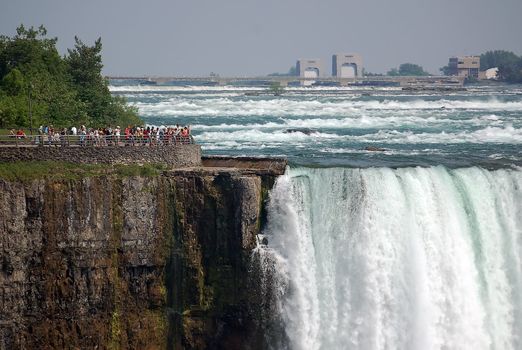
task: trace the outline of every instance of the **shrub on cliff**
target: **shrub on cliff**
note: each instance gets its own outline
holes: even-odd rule
[[[93,46],[86,45],[77,38],[75,46],[65,57],[61,57],[56,48],[57,38],[47,38],[47,30],[42,26],[36,29],[32,27],[27,29],[22,25],[17,28],[16,36],[0,36],[0,127],[28,127],[30,123],[30,115],[32,113],[33,127],[43,124],[52,124],[57,127],[75,124],[87,124],[93,126],[102,126],[118,124],[140,124],[136,109],[127,105],[122,98],[111,96],[107,81],[102,77],[101,39],[96,40]]]

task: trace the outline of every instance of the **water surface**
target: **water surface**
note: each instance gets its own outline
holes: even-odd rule
[[[260,156],[287,156],[293,164],[313,166],[346,166],[353,167],[386,166],[390,167],[444,165],[452,168],[479,165],[490,168],[520,165],[522,160],[522,87],[504,85],[468,87],[466,91],[437,93],[404,91],[400,88],[313,87],[309,88],[288,88],[282,96],[271,96],[262,88],[233,87],[157,86],[123,85],[110,87],[113,93],[122,95],[138,107],[140,116],[150,125],[190,124],[197,141],[201,144],[205,154]],[[384,148],[383,152],[367,151],[368,147]]]

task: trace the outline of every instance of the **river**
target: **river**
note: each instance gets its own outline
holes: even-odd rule
[[[206,155],[283,156],[291,161],[287,173],[278,179],[268,199],[268,223],[264,235],[269,243],[258,250],[273,259],[277,272],[277,309],[284,323],[285,340],[273,346],[294,349],[522,349],[522,140],[522,86],[469,86],[466,91],[442,92],[403,91],[399,88],[346,87],[289,88],[282,96],[271,96],[260,87],[200,87],[112,85],[111,92],[124,96],[138,107],[140,116],[150,125],[191,124],[192,133]]]

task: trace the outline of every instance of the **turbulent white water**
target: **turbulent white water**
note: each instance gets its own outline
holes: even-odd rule
[[[299,100],[286,98],[267,100],[245,99],[240,101],[227,97],[186,100],[177,96],[153,104],[146,102],[137,102],[136,105],[145,116],[197,116],[202,114],[215,117],[226,116],[300,116],[304,115],[313,116],[350,115],[364,111],[401,111],[424,110],[436,110],[441,108],[455,110],[522,111],[522,102],[505,102],[494,99],[466,101],[455,101],[440,99],[435,101],[413,100],[407,102],[395,100],[373,101],[364,101],[354,100],[359,95],[335,97],[326,100],[318,100],[323,97],[319,95],[311,99],[303,99]]]
[[[264,87],[240,86],[191,86],[120,84],[129,82],[116,82],[110,88],[113,93],[124,97],[138,109],[141,118],[149,125],[191,125],[191,133],[206,155],[262,156],[285,156],[294,164],[306,166],[393,167],[444,165],[451,168],[477,166],[488,168],[522,166],[522,87],[515,85],[467,86],[464,90],[448,91],[410,91],[397,87],[354,86],[342,87],[288,87],[282,96],[274,96]],[[368,148],[381,148],[382,152],[368,152]]]
[[[490,171],[475,167],[452,170],[443,167],[394,169],[386,168],[353,169],[343,168],[315,169],[304,168],[290,169],[286,175],[279,178],[271,194],[267,229],[268,251],[275,256],[280,282],[279,311],[283,317],[290,349],[522,349],[522,170],[503,170]]]
[[[140,116],[149,125],[191,125],[191,133],[206,155],[287,157],[293,168],[278,180],[271,194],[267,230],[268,246],[257,247],[253,266],[266,272],[259,282],[263,288],[262,319],[267,321],[267,341],[275,349],[439,349],[522,349],[522,85],[470,85],[459,91],[410,91],[395,87],[352,86],[348,87],[288,87],[282,96],[273,96],[265,87],[144,85],[115,82],[110,91],[125,98],[138,108]]]

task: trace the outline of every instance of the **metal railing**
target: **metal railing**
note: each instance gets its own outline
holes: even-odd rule
[[[0,147],[107,147],[140,146],[168,146],[193,144],[195,143],[192,135],[187,136],[163,134],[143,136],[133,135],[124,135],[120,136],[112,135],[60,135],[62,134],[48,135],[42,135],[22,136],[4,135],[0,135]]]

